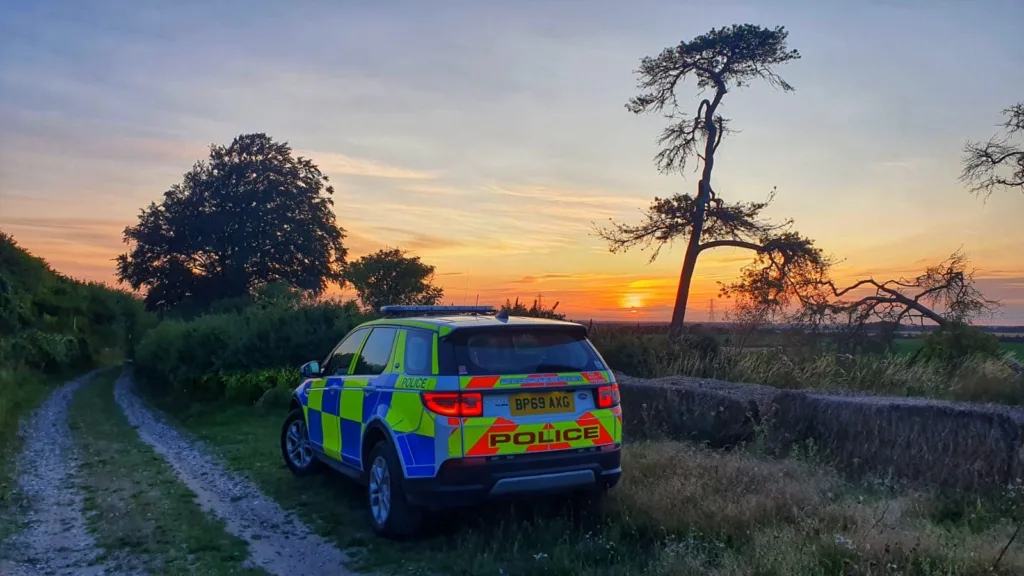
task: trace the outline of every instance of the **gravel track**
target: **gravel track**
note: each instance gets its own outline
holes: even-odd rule
[[[132,373],[130,368],[123,372],[115,385],[114,397],[139,436],[169,463],[179,477],[196,495],[201,508],[225,521],[227,531],[247,541],[250,553],[249,564],[277,575],[296,574],[311,575],[328,574],[339,576],[355,574],[343,568],[347,558],[335,545],[316,534],[300,521],[262,493],[251,481],[229,471],[196,441],[186,437],[164,421],[162,417],[144,405],[133,391]]]
[[[83,496],[77,484],[78,458],[67,422],[69,403],[78,388],[97,374],[93,372],[59,387],[23,424],[21,431],[25,444],[17,462],[17,482],[28,504],[25,530],[12,537],[0,547],[0,574],[16,576],[43,575],[102,575],[120,573],[100,561],[103,553],[88,532],[83,514]]]

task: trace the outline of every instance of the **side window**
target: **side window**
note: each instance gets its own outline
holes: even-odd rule
[[[377,375],[383,373],[390,358],[393,345],[398,330],[394,328],[374,328],[371,333],[357,361],[353,374],[360,375]]]
[[[427,376],[432,375],[433,355],[433,333],[421,330],[407,330],[404,363],[405,374]]]
[[[360,329],[349,335],[332,353],[325,366],[323,373],[324,376],[330,376],[347,375],[352,360],[358,351],[360,346],[368,331],[367,329]]]

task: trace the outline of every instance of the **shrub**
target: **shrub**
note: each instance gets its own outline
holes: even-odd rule
[[[958,323],[945,326],[925,336],[920,354],[922,358],[942,361],[950,363],[960,362],[970,356],[983,356],[996,357],[1000,355],[1002,350],[998,337],[981,331],[968,325]]]
[[[231,374],[225,375],[222,379],[224,386],[224,397],[229,403],[251,405],[262,399],[269,390],[281,389],[290,391],[300,380],[300,375],[297,369],[277,369]]]

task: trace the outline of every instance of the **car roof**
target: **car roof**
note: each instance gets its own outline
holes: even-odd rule
[[[512,316],[500,319],[492,315],[448,315],[444,316],[418,316],[395,318],[385,318],[366,322],[360,326],[397,326],[412,327],[432,330],[444,335],[461,328],[470,327],[501,327],[514,326],[518,327],[537,326],[560,326],[578,328],[583,325],[573,322],[540,318]]]

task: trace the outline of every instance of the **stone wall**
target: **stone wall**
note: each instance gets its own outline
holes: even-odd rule
[[[850,476],[887,478],[899,482],[969,489],[980,489],[1002,485],[1023,477],[1022,434],[1024,411],[1006,406],[947,402],[912,398],[895,398],[812,391],[782,390],[769,387],[681,377],[644,380],[617,374],[622,397],[626,441],[654,437],[693,440],[724,448],[757,441],[770,451],[784,456],[796,446],[812,446],[816,453]]]

